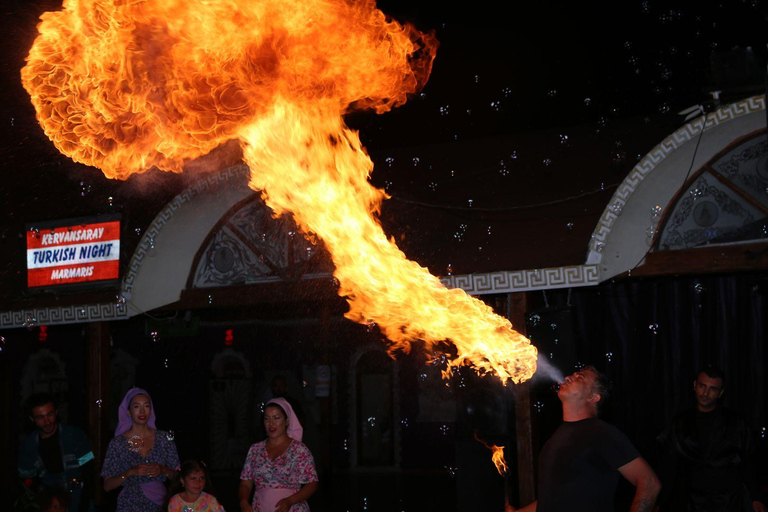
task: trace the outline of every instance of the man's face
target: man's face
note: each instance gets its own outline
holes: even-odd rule
[[[41,437],[47,438],[53,435],[57,429],[57,412],[52,403],[48,403],[32,409],[31,419],[39,429]]]
[[[694,382],[694,391],[698,410],[704,412],[712,411],[716,408],[718,399],[722,396],[724,389],[722,379],[710,377],[702,371]]]
[[[594,385],[597,374],[590,369],[585,369],[574,373],[566,377],[563,383],[560,384],[560,388],[558,392],[558,397],[562,400],[566,399],[575,400],[594,401],[598,400],[594,390]]]

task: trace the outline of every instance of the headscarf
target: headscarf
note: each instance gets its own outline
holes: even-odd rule
[[[286,413],[288,422],[287,431],[288,437],[300,442],[302,441],[303,429],[293,409],[287,400],[283,398],[278,397],[270,399],[265,405],[265,408],[271,404],[279,405]]]
[[[156,424],[155,426],[156,417],[153,403],[148,392],[140,388],[134,387],[127,392],[118,409],[118,425],[115,434],[115,438],[129,430],[132,426],[132,421],[128,412],[132,398],[138,395],[146,395],[150,400],[151,408],[147,424],[149,428],[156,430]]]

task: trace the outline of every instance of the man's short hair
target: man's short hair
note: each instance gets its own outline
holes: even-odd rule
[[[592,388],[592,392],[598,394],[601,398],[597,403],[598,414],[601,411],[611,396],[612,387],[610,382],[606,375],[598,370],[592,365],[588,365],[582,368],[582,371],[588,370],[594,372],[595,376]]]
[[[31,395],[26,399],[25,404],[25,409],[30,417],[34,408],[51,403],[55,409],[57,409],[57,404],[55,399],[53,395],[49,393],[45,392],[39,392]]]
[[[722,383],[722,388],[725,388],[725,383],[726,381],[724,372],[718,368],[712,365],[708,365],[700,369],[700,371],[696,375],[696,379],[702,373],[706,374],[709,377],[715,379],[720,379]]]

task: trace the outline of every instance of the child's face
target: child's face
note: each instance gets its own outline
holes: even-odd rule
[[[50,506],[44,511],[46,512],[66,512],[66,508],[59,502],[58,498],[54,497],[51,502]]]
[[[189,494],[195,495],[199,495],[204,489],[206,480],[204,472],[200,470],[197,470],[190,473],[185,477],[181,478],[182,483]]]

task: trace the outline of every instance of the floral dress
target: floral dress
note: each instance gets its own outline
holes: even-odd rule
[[[104,459],[101,476],[105,478],[117,476],[131,468],[143,463],[153,463],[162,465],[172,469],[178,469],[180,465],[179,459],[172,434],[161,430],[156,430],[154,444],[147,457],[142,457],[140,453],[131,450],[128,439],[123,435],[115,436],[109,443]],[[166,476],[162,474],[154,477],[146,476],[133,476],[126,479],[117,500],[117,512],[161,512],[163,507],[152,502],[143,492],[141,484],[149,482],[165,482]]]
[[[169,502],[168,508],[168,512],[225,512],[223,507],[218,502],[215,497],[203,491],[200,496],[195,502],[191,503],[184,501],[179,494],[172,497]]]
[[[293,440],[286,450],[272,461],[269,460],[266,449],[266,440],[252,445],[249,451],[241,474],[240,479],[253,481],[256,490],[253,500],[253,507],[255,511],[266,512],[273,512],[262,510],[259,506],[265,490],[289,490],[291,494],[295,493],[305,484],[318,481],[317,475],[312,454],[306,446],[300,442]],[[305,501],[291,507],[290,512],[306,512],[310,510],[308,505]]]

